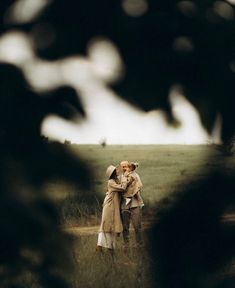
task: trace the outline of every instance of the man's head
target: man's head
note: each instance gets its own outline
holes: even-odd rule
[[[129,162],[126,160],[124,160],[120,162],[120,165],[122,169],[123,173],[125,173],[129,168]]]

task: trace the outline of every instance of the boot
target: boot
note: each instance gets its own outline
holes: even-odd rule
[[[97,245],[96,247],[96,251],[100,253],[104,252],[102,250],[102,246]]]
[[[114,259],[114,249],[110,248],[108,248],[109,253],[113,262]]]

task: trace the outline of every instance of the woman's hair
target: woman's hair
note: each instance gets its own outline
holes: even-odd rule
[[[111,175],[109,179],[115,179],[117,175],[116,168]]]

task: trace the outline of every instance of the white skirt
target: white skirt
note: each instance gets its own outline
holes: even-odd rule
[[[99,232],[98,237],[97,245],[100,246],[101,246],[105,248],[114,249],[116,245],[116,233],[103,232]]]

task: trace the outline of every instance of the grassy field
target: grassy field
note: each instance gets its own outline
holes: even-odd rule
[[[103,197],[106,180],[105,173],[107,166],[111,164],[118,165],[122,159],[126,159],[132,161],[137,161],[139,164],[138,172],[144,185],[143,196],[148,203],[152,204],[165,196],[170,194],[178,189],[182,182],[189,181],[194,178],[200,178],[205,176],[209,168],[215,168],[221,165],[224,161],[217,149],[213,146],[205,145],[190,145],[186,146],[182,145],[127,145],[125,146],[111,145],[104,148],[94,145],[73,145],[71,148],[75,154],[80,156],[93,168],[94,174],[93,185],[94,183],[94,191]],[[234,163],[232,157],[230,160],[232,166]]]
[[[77,194],[77,188],[59,181],[48,184],[45,188],[45,193],[54,199],[59,206],[61,213],[61,220],[64,225],[92,225],[99,224],[102,202],[105,195],[106,183],[105,171],[109,164],[118,165],[122,159],[139,162],[138,174],[140,174],[144,187],[142,194],[145,204],[145,213],[149,212],[157,207],[159,203],[163,199],[168,199],[180,190],[183,184],[192,180],[200,179],[206,176],[208,172],[219,167],[224,161],[216,146],[210,145],[127,145],[109,145],[104,148],[100,145],[69,145],[68,147],[76,157],[82,158],[86,164],[90,167],[93,173],[92,180],[92,188],[88,191]],[[234,165],[234,157],[228,157],[226,166],[229,171]]]
[[[100,255],[95,251],[97,236],[97,226],[87,234],[78,233],[80,227],[98,225],[100,221],[102,202],[105,195],[105,190],[106,180],[105,173],[107,166],[111,164],[118,165],[121,160],[139,161],[138,173],[140,174],[144,187],[142,195],[146,204],[143,210],[143,224],[148,223],[149,217],[163,204],[166,199],[170,199],[179,192],[182,186],[190,181],[200,179],[206,176],[209,171],[217,169],[223,164],[228,173],[233,169],[235,162],[234,157],[223,157],[215,146],[210,145],[194,146],[170,145],[128,145],[124,146],[116,145],[109,145],[104,148],[99,145],[69,145],[68,147],[76,157],[82,158],[86,164],[90,166],[93,172],[91,191],[85,191],[81,196],[76,196],[77,188],[59,181],[49,184],[45,190],[48,195],[54,195],[52,200],[57,203],[61,216],[61,223],[64,228],[75,236],[74,246],[72,249],[76,268],[75,276],[71,278],[71,284],[73,288],[82,287],[152,287],[151,272],[150,268],[151,262],[146,249],[138,250],[131,248],[127,255],[124,253],[122,245],[122,237],[118,238],[114,262],[108,253]],[[147,227],[143,227],[143,234],[148,231]],[[133,232],[131,238],[133,242]]]
[[[88,162],[95,172],[95,178],[93,182],[95,191],[103,196],[105,183],[106,183],[105,174],[106,167],[111,164],[115,165],[119,164],[121,160],[125,159],[139,162],[139,166],[138,171],[144,184],[144,189],[143,196],[147,202],[153,203],[170,193],[173,188],[174,190],[181,181],[195,176],[200,177],[204,175],[204,171],[202,171],[206,161],[208,153],[212,151],[208,147],[204,146],[157,146],[151,145],[135,146],[129,145],[131,146],[108,146],[105,148],[98,146],[74,146],[73,149],[76,154],[81,155],[83,159]]]

